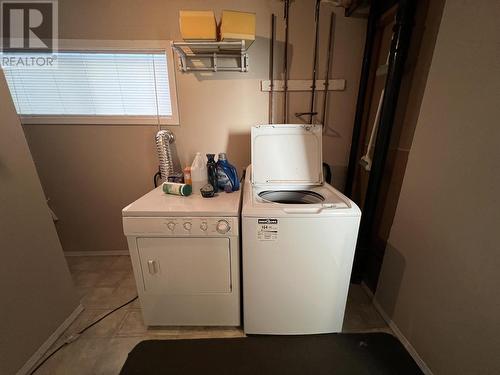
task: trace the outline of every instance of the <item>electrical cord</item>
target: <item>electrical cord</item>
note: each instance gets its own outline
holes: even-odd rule
[[[136,300],[139,297],[136,295],[135,297],[123,304],[115,308],[104,315],[89,325],[82,329],[78,332],[70,336],[61,344],[42,360],[29,374],[32,375],[44,364],[53,356],[60,350],[67,345],[75,341],[86,331],[104,319],[118,310],[126,306]]]
[[[158,185],[158,179],[161,179],[161,173],[160,168],[159,168],[157,173],[154,175],[153,179],[154,187],[156,188]]]

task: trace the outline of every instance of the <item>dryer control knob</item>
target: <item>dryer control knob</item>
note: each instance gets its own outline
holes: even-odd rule
[[[208,226],[207,222],[202,222],[200,225],[200,229],[203,231],[207,231],[208,227]]]
[[[217,232],[221,234],[225,234],[226,233],[230,230],[230,226],[228,222],[225,220],[219,220],[217,223],[216,228]]]
[[[183,225],[184,229],[188,231],[190,231],[192,227],[192,223],[190,222],[185,222]]]
[[[167,224],[167,228],[172,231],[175,229],[176,224],[173,222],[168,222]]]

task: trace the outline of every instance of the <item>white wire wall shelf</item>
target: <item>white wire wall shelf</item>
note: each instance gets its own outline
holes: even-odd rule
[[[210,71],[214,72],[223,71],[247,72],[249,66],[247,48],[245,39],[236,41],[223,41],[219,42],[205,41],[176,41],[172,42],[172,47],[179,59],[179,67],[182,72],[200,71]]]

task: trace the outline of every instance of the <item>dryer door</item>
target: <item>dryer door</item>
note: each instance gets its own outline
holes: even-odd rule
[[[137,242],[144,284],[145,292],[178,295],[190,295],[216,293],[231,293],[230,242],[229,238],[138,238]]]

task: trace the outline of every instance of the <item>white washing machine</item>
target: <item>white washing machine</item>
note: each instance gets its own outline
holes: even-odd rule
[[[240,297],[239,220],[241,201],[241,192],[219,193],[215,198],[203,198],[198,194],[185,197],[165,194],[160,186],[126,207],[122,211],[124,232],[127,237],[140,303],[145,324],[150,326],[167,325],[197,325],[240,326]]]
[[[250,334],[309,334],[341,332],[361,213],[354,203],[331,186],[323,182],[322,167],[322,127],[318,125],[263,125],[252,128],[252,164],[247,170],[247,177],[244,188],[242,215],[242,244],[244,331]]]

